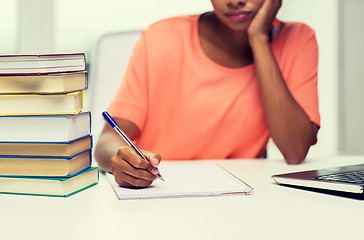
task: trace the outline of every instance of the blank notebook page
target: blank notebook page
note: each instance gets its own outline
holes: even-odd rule
[[[119,199],[140,199],[163,198],[186,197],[197,197],[218,196],[222,196],[239,194],[248,195],[252,193],[252,188],[216,164],[212,163],[192,163],[190,164],[181,164],[161,166],[160,165],[159,170],[165,181],[158,179],[153,182],[152,185],[146,188],[136,189],[123,188],[116,183],[113,175],[108,173],[107,176],[113,188]]]

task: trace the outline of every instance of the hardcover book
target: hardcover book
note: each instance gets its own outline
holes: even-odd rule
[[[69,157],[46,157],[36,156],[32,157],[28,156],[0,156],[0,176],[27,176],[50,177],[69,177],[75,175],[79,172],[91,166],[91,149],[75,156]]]
[[[84,72],[64,73],[53,74],[37,75],[12,75],[0,76],[0,94],[45,94],[66,93],[83,90],[87,89],[88,85],[87,72],[83,71]]]
[[[5,156],[52,156],[71,157],[87,150],[92,149],[92,138],[90,135],[85,137],[68,142],[0,142],[0,155]]]
[[[0,116],[0,141],[3,142],[69,142],[91,134],[91,117],[90,112],[83,112],[76,115],[50,115],[28,116]]]
[[[39,195],[59,197],[67,197],[93,186],[97,184],[99,180],[99,173],[97,167],[90,167],[76,175],[72,177],[68,178],[52,178],[30,177],[0,177],[0,193],[16,194],[33,195]]]
[[[30,55],[23,55],[19,54],[9,55],[0,55],[0,75],[27,74],[33,74],[35,75],[52,73],[69,72],[84,71],[86,67],[85,54],[83,53],[74,53],[72,54],[52,54]]]
[[[83,106],[83,98],[82,91],[77,91],[79,92],[75,92],[64,94],[54,94],[42,95],[38,94],[6,95],[0,95],[0,115],[27,115],[64,114],[77,114],[82,110]]]

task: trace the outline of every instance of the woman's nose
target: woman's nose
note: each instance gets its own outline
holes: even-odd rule
[[[236,9],[242,7],[246,5],[247,0],[229,0],[227,6],[230,8]]]

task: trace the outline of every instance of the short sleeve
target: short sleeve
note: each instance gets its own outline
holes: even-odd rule
[[[318,97],[318,47],[314,31],[306,25],[300,24],[290,29],[290,33],[282,47],[282,58],[281,65],[282,73],[293,96],[298,103],[308,116],[312,122],[320,126],[320,119]]]
[[[113,99],[108,108],[108,111],[110,115],[116,118],[125,119],[132,122],[141,129],[145,121],[147,110],[147,74],[146,47],[145,32],[143,31],[140,38],[136,44],[126,70],[125,74],[116,94]]]

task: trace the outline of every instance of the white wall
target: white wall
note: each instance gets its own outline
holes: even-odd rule
[[[0,3],[0,31],[1,35],[0,54],[12,54],[16,53],[16,49],[18,41],[17,36],[17,24],[18,20],[17,18],[18,14],[17,2],[13,0],[1,0]]]
[[[117,0],[54,0],[56,12],[55,18],[56,36],[56,45],[58,51],[75,51],[94,46],[98,37],[105,33],[126,30],[137,30],[146,28],[150,24],[161,19],[178,15],[193,14],[203,12],[212,9],[210,0],[137,0],[133,1]]]
[[[19,40],[20,38],[18,53],[27,54],[50,53],[54,52],[54,4],[52,0],[19,0]]]
[[[364,146],[363,142],[364,134],[364,97],[363,93],[364,89],[364,70],[363,66],[364,42],[364,29],[361,24],[364,23],[364,0],[342,0],[340,3],[340,15],[341,19],[340,24],[340,43],[339,64],[340,68],[339,95],[339,154],[355,155],[364,154]]]

